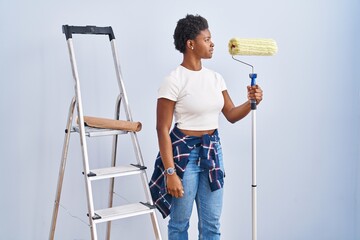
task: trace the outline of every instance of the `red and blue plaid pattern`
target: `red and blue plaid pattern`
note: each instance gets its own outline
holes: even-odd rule
[[[188,158],[192,149],[200,146],[198,165],[208,171],[209,175],[209,182],[211,190],[214,191],[223,187],[224,181],[224,173],[220,167],[217,150],[220,143],[220,139],[218,135],[218,131],[216,129],[213,135],[204,135],[200,137],[190,136],[184,134],[175,126],[170,134],[173,150],[173,157],[177,175],[182,179],[188,162]],[[172,196],[167,193],[166,182],[166,176],[160,153],[157,156],[155,163],[154,171],[149,184],[152,197],[155,205],[165,219],[170,213],[172,200]]]

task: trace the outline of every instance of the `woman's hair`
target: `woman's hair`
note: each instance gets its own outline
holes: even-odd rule
[[[202,31],[206,29],[208,29],[208,24],[207,20],[199,15],[193,16],[195,15],[187,14],[185,18],[179,20],[176,27],[173,35],[174,39],[175,48],[181,52],[182,53],[184,53],[186,48],[186,44],[187,40],[191,40],[195,39],[198,34]]]

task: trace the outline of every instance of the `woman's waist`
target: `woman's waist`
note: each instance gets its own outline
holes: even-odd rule
[[[183,129],[179,129],[184,135],[191,136],[200,137],[204,135],[211,135],[209,136],[213,135],[216,129],[202,130],[193,130]]]
[[[201,130],[199,130],[179,129],[176,123],[173,129],[170,134],[171,139],[173,147],[175,146],[184,145],[188,147],[191,146],[198,146],[203,145],[208,146],[211,142],[214,143],[219,143],[220,140],[217,129]]]

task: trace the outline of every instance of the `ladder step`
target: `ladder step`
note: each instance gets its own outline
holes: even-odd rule
[[[109,208],[98,210],[95,211],[94,223],[98,223],[111,221],[113,220],[125,218],[139,215],[151,213],[155,211],[154,207],[148,204],[146,204],[139,202],[141,203],[136,203],[119,206],[111,208]]]
[[[108,136],[116,135],[127,134],[128,132],[129,131],[110,129],[94,128],[86,126],[85,127],[85,135],[88,137]],[[80,129],[79,126],[75,126],[73,127],[72,128],[72,132],[75,132],[80,133]]]
[[[131,175],[138,174],[142,173],[146,168],[145,166],[136,165],[134,164],[130,164],[132,165],[125,166],[121,166],[105,168],[95,169],[91,170],[88,176],[90,180],[95,180],[106,179],[116,177]]]

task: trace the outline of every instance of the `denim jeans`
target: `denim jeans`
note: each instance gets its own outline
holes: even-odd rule
[[[194,200],[196,204],[198,216],[198,222],[199,240],[220,240],[220,217],[222,208],[223,194],[223,188],[220,189],[213,192],[210,191],[208,172],[200,168],[196,163],[199,156],[199,148],[196,148],[191,151],[184,175],[182,181],[184,189],[184,196],[181,198],[173,198],[173,205],[171,209],[170,218],[168,226],[168,240],[188,240],[188,234],[189,222],[193,207]],[[220,143],[217,149],[221,169],[224,171],[223,162],[223,158]]]

